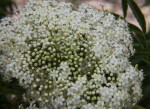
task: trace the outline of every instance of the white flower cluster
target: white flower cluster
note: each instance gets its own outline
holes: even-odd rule
[[[17,19],[9,18],[4,18],[0,24],[0,50],[1,54],[0,59],[1,72],[4,72],[5,78],[16,78],[19,80],[19,84],[27,89],[30,94],[29,96],[25,96],[26,99],[30,98],[30,109],[79,109],[115,109],[130,108],[136,104],[140,99],[142,95],[141,84],[142,79],[143,81],[143,73],[136,68],[138,67],[133,67],[129,61],[129,57],[134,54],[134,51],[132,43],[132,38],[126,22],[122,19],[116,19],[115,16],[108,12],[99,11],[85,5],[81,5],[77,11],[72,5],[73,4],[53,1],[38,1],[30,0],[20,12]]]

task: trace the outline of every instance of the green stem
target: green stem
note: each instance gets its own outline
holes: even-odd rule
[[[142,60],[150,66],[150,62],[144,59]]]

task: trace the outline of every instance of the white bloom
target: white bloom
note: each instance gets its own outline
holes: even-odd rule
[[[20,12],[18,19],[8,18],[4,18],[0,24],[0,52],[2,52],[0,59],[0,64],[2,68],[0,72],[5,72],[4,75],[7,80],[13,77],[17,78],[19,80],[19,84],[27,89],[32,94],[27,97],[32,99],[28,108],[33,109],[38,109],[34,103],[38,103],[40,109],[74,109],[78,108],[85,109],[105,109],[109,108],[113,109],[130,108],[136,104],[140,99],[142,95],[141,82],[143,79],[143,73],[136,68],[138,67],[133,67],[129,61],[129,57],[134,54],[134,51],[132,43],[132,38],[126,22],[122,19],[116,19],[115,16],[108,12],[99,11],[82,4],[78,10],[74,10],[72,4],[63,2],[59,3],[53,0],[41,1],[30,0]]]

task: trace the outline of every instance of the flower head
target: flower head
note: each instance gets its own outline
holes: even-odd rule
[[[0,50],[2,54],[0,57],[2,69],[6,78],[14,77],[18,79],[20,85],[28,89],[31,93],[29,97],[32,98],[31,104],[29,108],[37,108],[74,109],[78,108],[85,109],[103,109],[110,108],[114,109],[127,108],[134,106],[142,95],[141,92],[141,82],[143,78],[142,72],[132,66],[129,61],[129,57],[134,54],[134,51],[132,43],[132,38],[126,22],[122,19],[116,19],[115,16],[108,12],[99,11],[85,5],[81,5],[77,11],[73,8],[72,4],[68,3],[52,1],[38,1],[30,0],[20,12],[18,19],[8,18],[4,18],[1,24],[0,31]],[[35,103],[38,103],[40,107],[36,107]]]

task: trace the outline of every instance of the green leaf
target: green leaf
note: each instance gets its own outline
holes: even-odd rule
[[[136,47],[139,46],[138,49],[139,47],[144,48],[144,45],[142,44],[145,44],[145,40],[142,38],[146,36],[144,36],[145,34],[145,33],[141,31],[141,29],[135,25],[130,23],[128,23],[128,26],[132,32],[136,33],[131,35],[135,37],[132,37],[135,39],[134,44]],[[136,42],[137,40],[137,44]]]
[[[133,13],[139,24],[142,29],[143,32],[146,33],[146,23],[145,18],[142,12],[138,6],[135,2],[134,0],[127,0],[130,7]]]
[[[136,109],[147,109],[139,105],[137,105],[133,108]]]
[[[136,49],[135,54],[137,56],[150,56],[150,48],[146,48],[142,49]]]
[[[144,34],[141,30],[140,28],[135,25],[131,23],[128,23],[128,25],[131,30],[132,31],[139,34],[144,35]]]
[[[128,7],[127,0],[122,0],[122,8],[124,19],[126,16]]]
[[[141,42],[143,41],[143,37],[146,37],[144,35],[146,34],[142,31],[141,30],[140,28],[133,24],[129,23],[128,22],[128,27],[129,27],[131,31],[135,33],[136,37],[138,37]],[[145,41],[144,42],[145,44]]]

